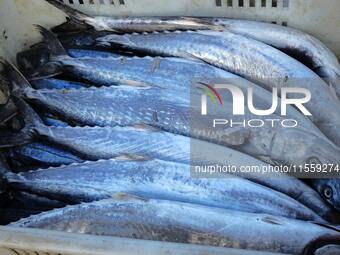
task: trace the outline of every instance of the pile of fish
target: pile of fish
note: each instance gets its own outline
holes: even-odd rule
[[[311,36],[291,28],[259,22],[221,18],[141,18],[122,18],[94,17],[81,13],[56,0],[46,0],[70,17],[67,22],[49,30],[36,24],[36,28],[41,34],[44,40],[17,55],[18,68],[1,57],[0,87],[6,96],[5,102],[0,106],[1,190],[0,206],[1,224],[91,234],[196,244],[288,254],[327,254],[327,245],[339,253],[340,237],[340,182],[338,178],[304,180],[282,173],[276,173],[272,176],[250,173],[221,174],[218,178],[192,178],[191,165],[228,164],[240,167],[244,164],[260,166],[318,164],[340,164],[340,66],[336,57],[323,43]],[[191,106],[191,95],[202,92],[192,84],[208,84],[207,79],[216,81],[233,80],[242,91],[253,90],[253,99],[257,106],[267,110],[272,105],[272,88],[299,87],[308,89],[313,96],[305,105],[312,116],[308,118],[292,106],[287,106],[287,116],[299,121],[298,127],[226,128],[211,136],[198,125],[192,125],[190,119],[201,114],[201,110]],[[226,116],[233,118],[231,95],[226,94]],[[275,119],[281,119],[280,110],[272,114]],[[254,117],[253,113],[247,112],[246,117]],[[311,82],[300,83],[302,78]]]

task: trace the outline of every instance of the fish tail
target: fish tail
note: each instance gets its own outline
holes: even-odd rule
[[[70,19],[74,19],[78,21],[85,21],[92,18],[94,18],[89,15],[87,15],[79,11],[74,9],[60,1],[56,0],[46,0],[46,1],[60,10],[66,14]]]
[[[15,104],[23,118],[25,123],[25,127],[18,132],[2,132],[0,136],[0,148],[5,148],[27,144],[33,141],[35,137],[38,133],[38,130],[46,127],[44,123],[31,107],[22,99],[18,97],[13,96],[11,99]]]
[[[50,54],[49,61],[48,63],[36,69],[34,73],[30,74],[30,80],[33,80],[49,78],[57,75],[62,73],[63,69],[63,65],[58,61],[58,57],[71,58],[58,39],[54,34],[47,29],[39,25],[35,25],[36,29],[40,32],[43,37],[44,43],[46,44]]]
[[[19,110],[20,113],[23,117],[25,124],[25,126],[31,127],[40,128],[46,127],[44,123],[40,117],[31,107],[31,106],[22,99],[17,97],[12,97],[12,99],[15,104]]]
[[[28,89],[32,89],[32,88],[29,82],[21,72],[12,64],[7,61],[3,58],[0,57],[0,64],[2,65],[3,69],[2,73],[0,77],[0,78],[3,83],[8,85],[11,94],[16,96],[21,97],[22,95],[23,90]]]
[[[38,25],[34,25],[35,27],[40,33],[43,37],[44,41],[48,47],[49,50],[52,57],[63,56],[68,56],[68,54],[56,36],[50,31],[42,26]]]

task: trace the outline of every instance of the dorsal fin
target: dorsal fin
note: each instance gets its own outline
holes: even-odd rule
[[[138,196],[122,192],[118,192],[112,195],[112,199],[120,201],[140,201],[147,202],[148,200],[148,199]]]
[[[150,158],[143,155],[136,154],[130,153],[122,153],[121,155],[115,158],[115,159],[125,161],[146,161],[150,160]]]

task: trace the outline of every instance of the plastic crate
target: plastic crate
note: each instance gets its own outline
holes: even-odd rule
[[[176,0],[172,1],[166,0],[62,0],[67,4],[88,14],[110,16],[197,16],[241,18],[264,21],[297,28],[316,36],[329,46],[340,57],[340,4],[340,0],[204,0]],[[148,255],[218,255],[222,254],[229,255],[273,255],[273,253],[246,251],[194,245],[147,241],[108,237],[74,234],[32,229],[20,229],[5,227],[0,227],[0,255],[19,255],[23,254],[46,255],[104,255],[114,254],[125,255],[131,254]],[[39,35],[32,25],[39,24],[48,27],[54,26],[66,20],[62,12],[53,7],[43,0],[0,0],[0,55],[14,62],[17,52],[26,48],[38,41]]]

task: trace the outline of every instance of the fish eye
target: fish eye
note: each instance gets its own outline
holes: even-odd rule
[[[321,164],[320,160],[318,158],[314,157],[311,157],[307,159],[306,163],[309,164],[318,164],[316,165]]]
[[[332,197],[333,193],[332,188],[328,186],[325,186],[323,192],[324,197],[328,199],[330,199]]]

